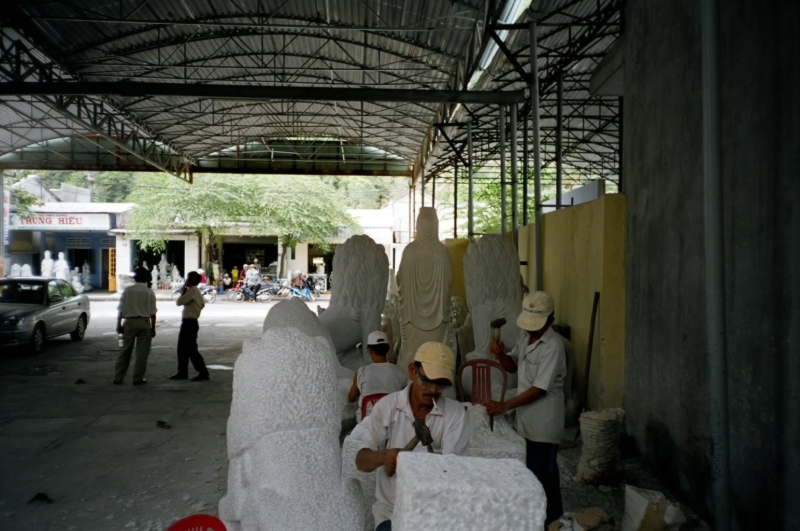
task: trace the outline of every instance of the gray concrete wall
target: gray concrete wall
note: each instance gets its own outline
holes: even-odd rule
[[[800,46],[796,26],[800,16],[797,2],[759,2],[733,0],[721,3],[724,210],[733,500],[735,529],[800,529],[799,401],[800,359],[800,158]],[[626,388],[625,401],[629,429],[642,452],[664,479],[700,512],[711,513],[711,487],[706,356],[703,225],[701,67],[699,1],[630,0],[625,13],[626,52],[625,71],[624,164],[628,198]]]

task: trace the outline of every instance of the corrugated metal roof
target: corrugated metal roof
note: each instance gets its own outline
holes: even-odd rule
[[[162,0],[109,2],[85,0],[80,5],[58,2],[34,2],[19,6],[20,31],[36,43],[42,61],[55,60],[65,77],[89,81],[151,81],[188,84],[220,83],[238,85],[309,87],[317,86],[434,89],[451,88],[457,68],[463,70],[472,41],[481,34],[487,0],[183,0],[179,2]],[[145,133],[198,160],[197,167],[212,167],[226,148],[294,139],[374,146],[384,154],[384,168],[401,160],[410,168],[432,123],[439,119],[436,106],[424,104],[341,103],[280,101],[252,103],[183,97],[115,98],[109,100],[111,112],[123,111],[146,127]],[[565,117],[568,157],[577,168],[609,164],[616,155],[612,146],[617,134],[615,102],[601,103],[588,96],[588,76],[618,35],[620,0],[541,0],[535,17],[541,21],[539,72],[550,83],[542,89],[543,152],[552,159],[554,118],[553,75],[558,70],[566,76],[565,95],[570,101]],[[71,157],[76,167],[138,168],[132,157],[69,120],[50,115],[53,111],[34,98],[1,98],[0,103],[0,167],[64,167],[63,156]],[[527,88],[502,53],[497,53],[477,89],[510,90]],[[486,107],[470,109],[478,121],[477,159],[487,161],[496,156],[496,109]],[[527,30],[514,30],[504,39],[526,71],[530,71]],[[453,163],[453,150],[440,141],[430,165],[436,174]],[[326,148],[312,154],[317,160],[307,168],[319,167],[320,155],[336,153],[336,149]],[[345,156],[345,164],[364,165],[375,161]],[[307,163],[309,157],[298,148],[295,163]],[[58,139],[78,133],[83,139],[65,142]],[[247,161],[235,165],[236,171],[247,171]],[[23,146],[43,142],[34,149],[19,151]],[[606,168],[599,173],[613,177],[614,170]],[[523,13],[518,22],[528,21],[531,15]]]

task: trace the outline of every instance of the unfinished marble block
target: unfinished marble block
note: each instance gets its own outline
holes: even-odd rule
[[[337,247],[334,257],[331,278],[331,299],[327,309],[319,317],[319,321],[327,330],[332,338],[335,350],[341,359],[359,343],[363,344],[361,350],[363,361],[362,365],[369,362],[366,346],[368,334],[381,328],[381,312],[385,304],[389,271],[388,259],[384,247],[376,243],[366,235],[351,236],[344,244]]]
[[[372,513],[372,507],[375,502],[376,475],[375,471],[369,473],[358,471],[355,464],[355,458],[360,447],[370,428],[370,416],[357,425],[344,441],[342,448],[342,476],[344,480],[354,482],[364,516],[365,531],[373,531],[375,525]]]
[[[468,423],[470,431],[469,456],[474,457],[499,458],[517,459],[524,464],[526,456],[526,446],[525,439],[519,435],[503,417],[495,417],[492,431],[489,424],[489,417],[484,406],[474,405],[467,408]]]
[[[446,342],[449,319],[449,310],[453,277],[450,254],[447,248],[438,238],[438,220],[436,209],[432,207],[421,207],[418,214],[416,239],[405,248],[397,275],[399,290],[399,318],[402,337],[401,350],[398,361],[398,366],[405,367],[411,362],[418,347],[429,341]]]
[[[353,486],[343,488],[339,447],[340,413],[336,363],[327,344],[298,328],[269,328],[260,339],[246,341],[234,368],[233,395],[227,433],[229,465],[228,492],[219,505],[220,516],[230,529],[242,531],[326,529],[348,531],[364,527],[359,496]],[[303,392],[297,393],[298,382],[302,382]]]
[[[543,529],[545,517],[546,499],[542,486],[533,474],[520,461],[513,459],[490,459],[449,455],[442,456],[423,452],[404,452],[398,456],[397,491],[392,522],[392,531],[416,531],[420,529],[441,529],[465,531],[484,531],[490,529],[509,531],[539,531]]]
[[[307,306],[300,298],[292,298],[278,303],[270,310],[265,319],[262,328],[262,334],[269,330],[292,327],[302,330],[308,335],[313,337],[325,345],[332,359],[336,359],[333,342],[327,330],[320,322],[317,316]],[[342,420],[355,418],[355,409],[347,400],[347,395],[351,385],[354,371],[341,366],[337,359],[335,366],[339,391],[339,401],[342,407],[341,416]]]

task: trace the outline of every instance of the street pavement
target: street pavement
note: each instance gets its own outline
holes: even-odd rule
[[[226,490],[227,465],[225,432],[232,391],[232,369],[244,339],[258,337],[265,315],[276,303],[237,304],[220,299],[205,308],[200,321],[199,345],[201,353],[212,370],[210,382],[171,381],[166,378],[176,371],[176,347],[181,310],[170,301],[159,301],[157,333],[149,360],[145,386],[131,386],[132,363],[123,386],[112,385],[114,365],[119,349],[115,330],[116,301],[92,301],[92,318],[83,342],[72,342],[68,336],[51,341],[43,353],[34,357],[16,349],[2,348],[0,363],[0,530],[27,531],[128,531],[163,530],[178,518],[197,513],[217,514],[217,502]],[[41,492],[54,502],[29,501]],[[156,427],[159,420],[168,423],[171,429]],[[327,301],[308,304],[315,311],[317,304],[327,306]]]

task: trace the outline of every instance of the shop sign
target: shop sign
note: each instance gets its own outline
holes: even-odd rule
[[[13,230],[32,230],[65,231],[109,230],[111,227],[109,214],[68,214],[70,213],[60,214],[35,213],[30,216],[22,217],[15,215],[11,215],[9,228]]]

